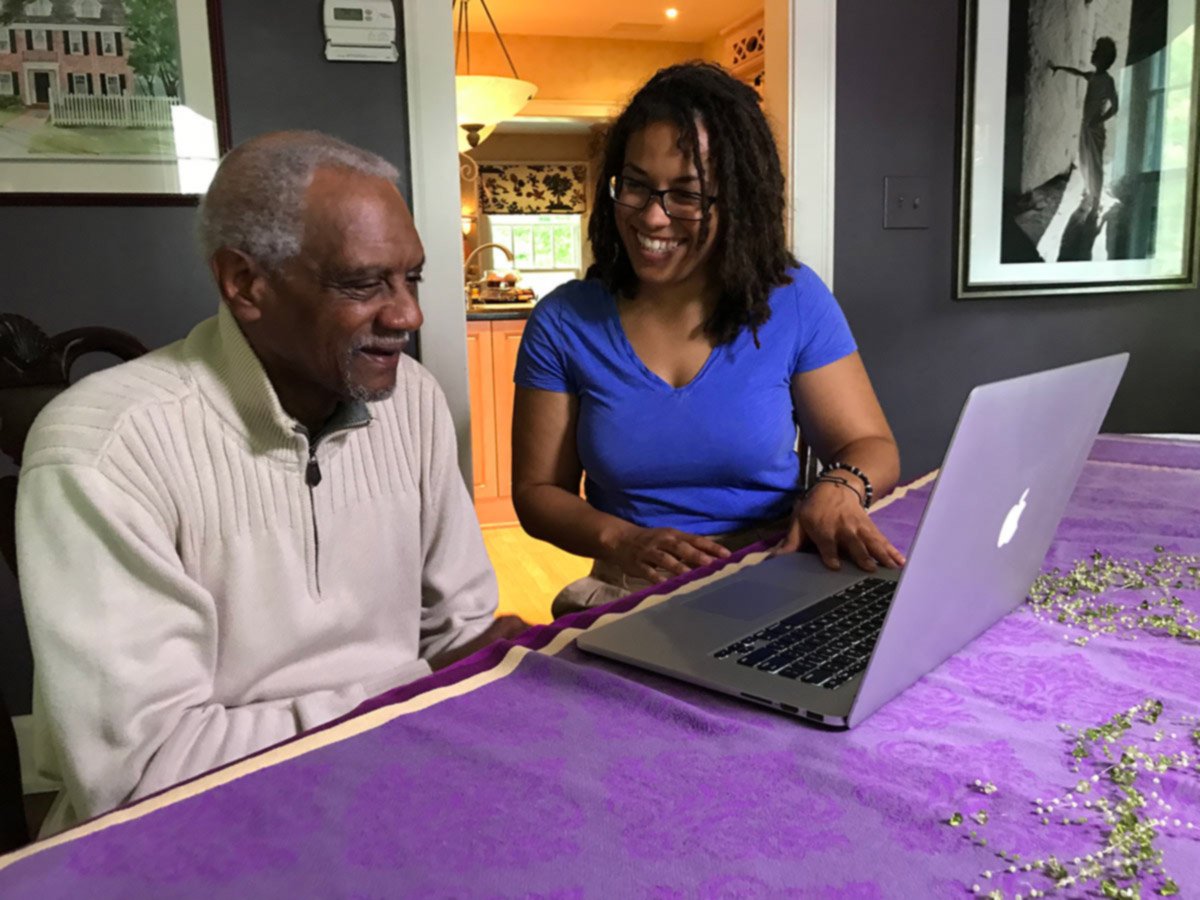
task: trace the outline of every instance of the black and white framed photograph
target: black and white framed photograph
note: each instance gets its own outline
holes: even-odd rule
[[[1196,186],[1197,96],[1196,28],[1198,0],[966,0],[963,66],[963,135],[958,210],[958,297],[963,298],[1181,289],[1197,284]]]
[[[217,0],[0,0],[0,202],[194,203],[205,190],[229,141]]]

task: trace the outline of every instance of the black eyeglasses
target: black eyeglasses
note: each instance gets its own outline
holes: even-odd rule
[[[641,181],[623,176],[612,176],[609,183],[610,196],[616,204],[639,210],[645,209],[652,200],[657,199],[666,215],[672,218],[683,220],[700,220],[704,218],[709,206],[717,200],[715,196],[706,197],[699,193],[678,189],[668,189],[656,190]]]

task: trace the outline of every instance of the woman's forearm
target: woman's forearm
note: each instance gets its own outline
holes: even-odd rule
[[[607,558],[622,536],[637,528],[631,523],[596,509],[580,496],[555,485],[545,484],[514,488],[513,501],[520,523],[527,533],[536,538],[552,544],[569,553],[595,559]]]
[[[870,480],[874,498],[878,499],[884,496],[894,488],[899,478],[900,470],[898,448],[894,440],[886,437],[866,437],[848,443],[828,460],[822,460],[827,464],[835,461],[851,465],[863,471]]]

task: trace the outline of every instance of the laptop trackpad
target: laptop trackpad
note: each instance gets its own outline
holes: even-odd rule
[[[794,587],[781,586],[772,579],[756,579],[751,576],[738,579],[737,583],[713,585],[714,589],[684,603],[688,608],[745,621],[760,618],[778,609],[781,615],[789,608],[794,608],[797,600],[797,593]]]

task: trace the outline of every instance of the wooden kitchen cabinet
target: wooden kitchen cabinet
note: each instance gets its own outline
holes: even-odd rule
[[[482,526],[514,525],[518,522],[512,505],[511,458],[511,442],[514,393],[513,374],[525,320],[475,320],[467,322],[467,343],[475,508]]]
[[[469,394],[473,474],[473,495],[477,504],[482,499],[491,499],[498,496],[498,485],[496,477],[495,418],[495,405],[492,387],[493,360],[491,338],[491,323],[487,321],[467,321],[467,354],[469,378]]]

